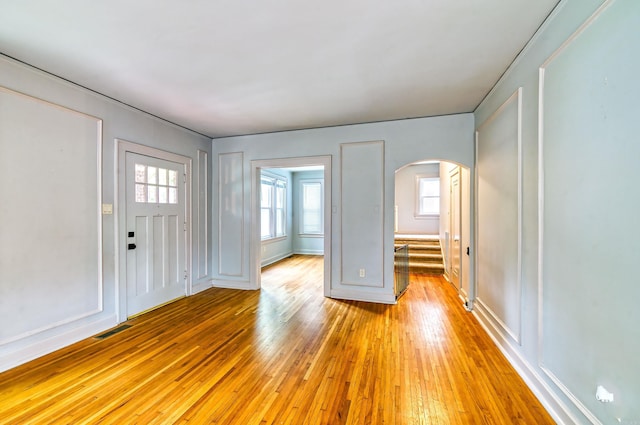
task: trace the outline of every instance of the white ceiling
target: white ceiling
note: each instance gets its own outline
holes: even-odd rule
[[[91,0],[0,0],[0,52],[180,125],[213,137],[460,113],[474,110],[559,0],[318,0],[312,1],[290,0]]]

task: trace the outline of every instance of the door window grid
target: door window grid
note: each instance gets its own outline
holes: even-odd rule
[[[135,172],[135,202],[140,203],[178,204],[178,198],[177,194],[178,188],[178,172],[174,170],[140,164],[136,163],[134,168]]]

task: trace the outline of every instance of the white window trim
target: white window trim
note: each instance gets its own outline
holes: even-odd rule
[[[414,212],[414,218],[419,219],[423,219],[436,218],[440,216],[440,213],[424,214],[420,213],[420,179],[428,179],[440,181],[440,177],[431,175],[423,174],[417,174],[415,177],[415,192],[414,201],[415,205]],[[441,195],[437,197],[440,201]]]
[[[306,237],[324,237],[324,179],[300,179],[300,190],[299,205],[299,210],[298,235]],[[304,226],[304,208],[303,204],[304,196],[304,185],[307,183],[314,183],[320,184],[320,205],[319,209],[320,217],[321,228],[319,232],[315,232],[311,233],[307,232],[303,232]]]
[[[288,178],[283,176],[271,173],[265,171],[261,171],[260,178],[260,187],[262,189],[263,179],[268,179],[272,181],[271,186],[272,193],[271,194],[272,201],[270,209],[271,208],[270,236],[264,237],[261,236],[261,242],[277,242],[275,241],[286,239],[288,235],[287,234],[287,188],[289,184]],[[277,196],[276,191],[279,183],[282,183],[284,190],[283,208],[282,208],[284,216],[283,229],[283,233],[278,235],[276,230],[277,204]],[[260,205],[260,211],[262,211],[262,206]]]

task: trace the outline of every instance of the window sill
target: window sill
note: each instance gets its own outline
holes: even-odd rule
[[[421,215],[415,214],[414,217],[416,219],[437,219],[441,216],[438,214],[427,214]]]
[[[287,236],[285,234],[284,236],[280,236],[271,238],[261,239],[261,242],[266,244],[271,243],[273,243],[285,240],[287,239]]]

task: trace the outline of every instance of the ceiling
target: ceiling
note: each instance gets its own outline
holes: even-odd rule
[[[6,55],[213,138],[228,136],[469,112],[475,109],[559,0],[324,0],[320,1],[280,0],[189,0],[95,0],[0,0],[0,52]]]

